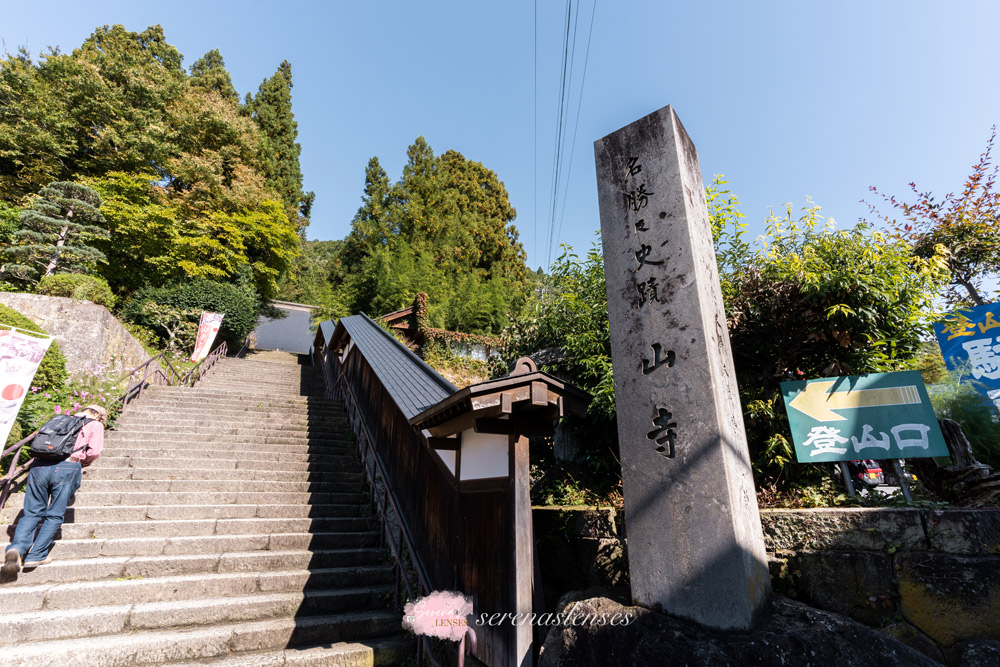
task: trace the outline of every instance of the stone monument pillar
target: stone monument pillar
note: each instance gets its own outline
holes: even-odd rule
[[[663,610],[719,629],[747,629],[770,595],[770,583],[699,162],[695,147],[669,105],[595,142],[603,248],[604,254],[632,594],[635,602],[646,607],[662,605]]]

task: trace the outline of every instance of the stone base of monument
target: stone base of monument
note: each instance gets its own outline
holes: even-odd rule
[[[543,646],[537,667],[608,667],[622,665],[642,665],[673,666],[756,665],[865,667],[898,665],[931,667],[940,664],[895,639],[841,615],[817,609],[781,596],[774,596],[757,623],[748,631],[724,631],[707,628],[691,621],[654,610],[626,605],[606,597],[594,596],[599,590],[592,589],[581,593],[570,593],[559,602],[564,621],[572,615],[571,624],[551,627]],[[975,647],[955,647],[972,656],[992,657],[995,642],[978,642]],[[632,620],[627,626],[594,623],[595,618],[611,619],[616,614],[629,614]]]

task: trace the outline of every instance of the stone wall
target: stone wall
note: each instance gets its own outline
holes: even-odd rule
[[[1000,640],[1000,510],[935,510],[880,508],[831,508],[803,510],[761,510],[761,514],[774,591],[824,610],[840,613],[884,632],[940,662],[955,664],[953,649],[966,640]],[[547,605],[566,592],[596,585],[625,586],[627,562],[622,549],[624,531],[620,514],[611,509],[570,508],[535,508],[533,515]]]
[[[0,303],[14,309],[30,319],[56,338],[67,361],[67,368],[72,376],[102,368],[116,368],[123,371],[133,369],[150,358],[142,346],[105,307],[91,302],[62,297],[57,297],[20,293],[0,293]]]

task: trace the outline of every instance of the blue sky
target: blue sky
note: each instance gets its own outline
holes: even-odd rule
[[[903,195],[910,180],[941,195],[959,189],[1000,117],[1000,92],[995,37],[1000,21],[1000,2],[980,1],[699,2],[597,1],[584,88],[579,95],[593,0],[579,0],[573,75],[568,97],[563,176],[554,240],[586,249],[599,227],[592,141],[668,103],[673,105],[699,149],[704,179],[725,172],[754,233],[759,233],[769,210],[789,201],[800,207],[808,194],[844,227],[867,212],[868,186]],[[148,3],[100,1],[31,3],[0,0],[0,37],[8,51],[24,45],[37,54],[50,45],[71,51],[98,25],[120,23],[135,31],[158,22],[189,64],[209,49],[220,48],[240,94],[251,91],[286,58],[291,62],[305,186],[317,193],[309,239],[342,239],[359,204],[366,161],[376,154],[393,180],[401,174],[407,145],[423,134],[438,154],[452,148],[496,171],[508,188],[531,266],[547,265],[551,188],[566,0],[537,0],[520,0],[501,2],[339,2],[269,1]]]

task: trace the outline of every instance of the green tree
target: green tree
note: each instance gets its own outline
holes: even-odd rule
[[[15,54],[6,54],[0,61],[0,199],[18,203],[48,183],[71,176],[70,157],[77,151],[77,135],[75,126],[67,112],[65,99],[58,86],[41,75],[38,68],[33,64],[29,53],[23,49]]]
[[[299,253],[294,259],[286,277],[279,286],[277,298],[289,301],[321,306],[325,310],[330,310],[331,314],[326,316],[340,317],[347,314],[333,286],[342,281],[341,255],[344,241],[302,241]]]
[[[788,204],[783,215],[768,218],[766,233],[756,243],[748,242],[736,196],[724,188],[726,182],[717,176],[706,192],[748,440],[758,485],[783,489],[815,483],[825,472],[814,466],[790,465],[795,458],[778,386],[782,380],[898,370],[910,366],[929,327],[932,302],[945,281],[945,267],[941,260],[917,258],[906,244],[860,225],[845,231],[823,224],[818,207],[809,202],[797,218]],[[553,265],[551,278],[540,282],[522,317],[504,332],[502,356],[494,368],[499,375],[518,356],[546,351],[542,358],[554,359],[545,368],[574,382],[595,395],[587,415],[588,450],[583,454],[593,489],[613,489],[618,480],[613,461],[614,423],[614,386],[602,255],[595,245],[583,260],[569,250]]]
[[[876,206],[870,205],[872,212],[911,245],[918,256],[928,259],[943,255],[950,274],[950,286],[945,295],[947,304],[956,307],[986,304],[982,292],[984,283],[1000,275],[1000,190],[996,189],[1000,165],[991,165],[991,153],[996,136],[995,125],[989,141],[958,196],[949,194],[937,202],[931,193],[918,190],[914,183],[909,183],[916,202],[907,203],[881,193],[873,186],[869,189],[880,196],[899,216],[900,220],[879,212]]]
[[[67,182],[54,182],[43,188],[31,207],[21,213],[19,219],[21,228],[15,235],[19,244],[6,248],[6,254],[14,260],[5,267],[8,273],[22,280],[33,280],[37,275],[48,276],[58,272],[78,272],[92,270],[97,262],[104,259],[103,253],[87,244],[92,240],[107,237],[107,231],[100,226],[106,222],[100,211],[100,196],[93,190],[83,185]]]
[[[131,293],[146,284],[160,285],[183,275],[177,265],[177,242],[180,214],[170,200],[168,190],[155,184],[158,177],[152,173],[110,172],[102,176],[85,179],[85,183],[98,192],[101,198],[101,210],[106,220],[108,238],[94,241],[95,246],[106,255],[106,263],[97,269],[117,294]]]
[[[162,170],[173,150],[168,139],[169,128],[164,122],[166,109],[184,90],[185,74],[181,66],[182,56],[175,47],[167,43],[161,25],[152,26],[141,32],[132,32],[119,25],[100,27],[69,55],[51,53],[40,65],[40,74],[62,90],[66,100],[66,109],[76,128],[77,146],[70,167],[75,173],[98,174],[113,170],[132,171],[148,169],[151,164]]]
[[[290,220],[297,220],[304,203],[310,208],[312,199],[302,192],[302,176],[299,160],[301,148],[297,141],[297,125],[292,108],[292,76],[290,62],[282,61],[274,75],[261,82],[256,96],[246,95],[245,108],[263,133],[260,150],[260,163],[268,185],[274,189],[286,206]],[[309,221],[303,220],[299,226],[305,226]]]
[[[392,186],[376,157],[367,164],[364,194],[343,249],[344,283],[342,287],[351,310],[378,314],[410,303],[417,291],[429,294],[429,318],[433,325],[473,333],[498,333],[523,304],[527,294],[527,273],[525,254],[513,224],[516,215],[505,188],[494,172],[452,150],[437,157],[422,136],[409,147],[402,178]]]
[[[734,196],[720,189],[721,179],[711,200],[717,241],[717,256],[726,305],[730,337],[752,460],[759,476],[757,483],[782,487],[806,483],[821,473],[816,467],[788,465],[795,459],[779,384],[785,380],[895,371],[908,367],[929,330],[934,300],[945,282],[946,268],[939,258],[923,259],[915,255],[906,243],[890,238],[862,223],[849,230],[837,230],[831,223],[823,225],[818,206],[809,201],[797,218],[789,203],[782,215],[769,217],[765,234],[754,244],[746,243]]]
[[[222,99],[234,105],[239,104],[239,96],[233,85],[231,76],[225,66],[224,60],[218,49],[213,49],[197,60],[190,66],[190,85],[195,88],[217,93]]]

